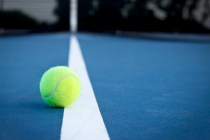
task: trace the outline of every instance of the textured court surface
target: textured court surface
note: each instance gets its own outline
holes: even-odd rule
[[[31,139],[29,140],[38,139],[59,139],[60,135],[61,123],[63,115],[63,109],[51,109],[45,105],[40,97],[39,89],[39,85],[40,79],[44,71],[45,71],[50,67],[57,65],[67,65],[68,62],[69,38],[68,34],[49,34],[47,35],[36,35],[12,37],[1,37],[0,40],[0,125],[0,139],[4,140],[5,139],[11,140],[14,139]]]
[[[80,45],[87,67],[90,78],[100,110],[110,137],[115,140],[130,139],[202,139],[210,139],[210,52],[210,42],[171,41],[136,39],[85,34],[79,34],[78,37]],[[0,37],[0,125],[0,139],[53,139],[58,140],[60,137],[60,133],[63,114],[63,109],[56,108],[54,109],[47,107],[41,99],[39,91],[39,81],[43,72],[50,67],[57,65],[67,65],[68,61],[69,45],[69,34],[64,33],[52,34],[21,36]]]

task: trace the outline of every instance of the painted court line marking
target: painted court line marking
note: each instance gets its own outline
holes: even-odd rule
[[[70,45],[71,47],[69,61],[69,66],[79,75],[82,88],[81,89],[81,94],[77,101],[71,106],[69,108],[65,108],[64,111],[63,121],[61,131],[61,140],[109,140],[109,137],[100,112],[98,106],[90,81],[84,61],[77,38],[73,35],[70,40]]]

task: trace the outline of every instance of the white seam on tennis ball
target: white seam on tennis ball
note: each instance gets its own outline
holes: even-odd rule
[[[44,96],[44,98],[49,98],[53,96],[57,88],[61,81],[68,77],[72,77],[75,78],[77,77],[72,74],[68,74],[64,76],[59,79],[55,86],[55,87],[50,95]]]

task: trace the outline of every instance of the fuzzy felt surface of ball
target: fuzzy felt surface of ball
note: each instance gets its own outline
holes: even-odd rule
[[[80,94],[80,84],[78,75],[72,70],[68,67],[64,66],[55,66],[57,67],[53,67],[46,71],[43,75],[40,82],[40,90],[42,99],[50,106],[53,107],[68,107],[74,103],[76,101]]]

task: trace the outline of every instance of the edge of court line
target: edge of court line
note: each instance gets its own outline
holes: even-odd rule
[[[70,39],[70,48],[71,46],[69,57],[69,66],[79,75],[82,88],[81,89],[81,94],[77,101],[71,106],[69,108],[65,108],[64,111],[62,126],[61,131],[61,140],[86,140],[84,139],[93,140],[109,140],[109,137],[102,117],[96,100],[88,74],[79,44],[78,40],[77,40],[76,36],[72,36]]]

